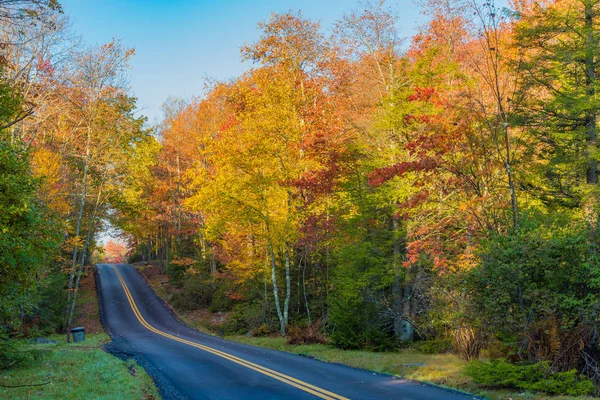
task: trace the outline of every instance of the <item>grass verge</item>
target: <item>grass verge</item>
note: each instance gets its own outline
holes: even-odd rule
[[[288,344],[285,338],[277,337],[227,336],[226,339],[238,342],[302,355],[328,362],[338,363],[354,367],[416,380],[471,393],[494,400],[518,399],[529,400],[589,400],[593,397],[575,396],[553,396],[506,390],[491,390],[483,388],[473,383],[471,378],[462,372],[467,363],[452,354],[424,354],[411,349],[404,349],[397,352],[375,352],[348,350],[341,350],[327,344],[299,345]]]
[[[342,350],[326,344],[300,345],[287,344],[287,339],[277,336],[261,337],[244,336],[226,336],[225,338],[236,342],[298,354],[324,361],[342,364],[357,368],[378,372],[429,383],[447,388],[456,389],[494,400],[589,400],[594,398],[582,396],[550,396],[544,394],[487,389],[475,384],[470,377],[462,372],[467,363],[452,354],[424,354],[412,349],[403,349],[396,352],[377,352]],[[206,333],[216,335],[211,329],[220,322],[225,313],[216,314],[203,310],[180,312],[171,307],[186,324]],[[169,283],[167,275],[158,273],[158,266],[153,264],[138,263],[137,268],[164,302],[168,304],[169,295],[175,290]]]
[[[152,380],[145,371],[132,361],[125,362],[103,351],[101,346],[111,340],[107,334],[87,334],[85,342],[66,344],[64,335],[55,335],[48,337],[58,344],[33,344],[26,340],[16,342],[18,350],[25,352],[33,351],[32,360],[6,371],[0,371],[0,385],[20,385],[45,384],[41,386],[29,386],[14,388],[0,387],[0,398],[21,399],[43,398],[48,399],[64,398],[99,399],[160,399],[157,390]]]

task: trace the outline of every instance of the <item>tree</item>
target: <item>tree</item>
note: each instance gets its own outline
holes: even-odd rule
[[[600,2],[593,0],[572,0],[548,2],[518,2],[519,21],[516,27],[516,45],[524,51],[524,69],[528,71],[524,90],[529,100],[527,109],[523,114],[525,125],[541,144],[537,153],[541,159],[547,160],[543,173],[545,184],[540,188],[546,201],[573,206],[584,200],[588,208],[595,208],[594,200],[589,198],[590,192],[594,193],[598,182],[597,142],[598,106],[596,94],[598,87],[597,74],[600,45],[598,31],[600,11]]]
[[[26,315],[37,305],[38,291],[44,284],[60,240],[59,232],[52,230],[54,218],[36,198],[36,190],[39,181],[33,177],[29,163],[29,154],[21,143],[12,144],[10,133],[5,130],[0,130],[0,207],[2,211],[0,218],[0,273],[3,277],[0,289],[1,300],[0,305],[0,318],[3,327],[0,334],[4,334],[9,327],[18,327]],[[0,86],[0,120],[5,121],[13,119],[20,111],[20,95],[1,77]]]
[[[115,242],[111,240],[106,243],[104,247],[104,262],[111,263],[121,263],[125,262],[125,257],[127,253],[127,249],[123,243]]]

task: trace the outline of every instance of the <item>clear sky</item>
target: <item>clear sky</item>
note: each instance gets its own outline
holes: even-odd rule
[[[239,76],[247,67],[241,63],[239,49],[243,44],[255,41],[259,34],[256,23],[269,18],[271,12],[301,11],[308,18],[320,21],[323,28],[328,29],[345,13],[359,8],[358,0],[247,0],[64,0],[60,0],[66,14],[70,16],[73,28],[89,44],[98,44],[108,42],[113,38],[121,38],[125,45],[136,48],[136,54],[131,64],[130,82],[142,114],[149,116],[149,123],[158,122],[162,116],[161,105],[170,96],[189,98],[195,95],[201,95],[205,77],[223,80]],[[401,18],[400,29],[403,36],[410,37],[424,20],[413,0],[389,0],[388,4],[396,9]]]

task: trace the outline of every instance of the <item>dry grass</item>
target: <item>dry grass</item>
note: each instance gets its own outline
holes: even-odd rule
[[[85,327],[85,332],[90,334],[105,333],[99,319],[99,312],[97,294],[95,288],[95,276],[90,267],[86,267],[84,274],[81,279],[77,302],[77,314],[75,317],[74,326],[81,326]]]
[[[471,378],[465,375],[462,370],[467,363],[452,354],[439,354],[431,355],[419,353],[411,349],[406,349],[396,352],[377,352],[341,350],[329,345],[320,344],[304,345],[289,345],[284,337],[263,337],[231,336],[226,339],[242,343],[279,350],[312,357],[323,361],[343,364],[354,367],[435,384],[464,391],[494,400],[518,399],[531,400],[580,400],[593,399],[590,397],[554,396],[510,391],[506,390],[489,390],[479,387],[473,383]]]

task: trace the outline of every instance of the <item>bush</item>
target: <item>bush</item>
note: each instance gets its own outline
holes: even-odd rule
[[[135,252],[131,254],[128,258],[128,263],[132,264],[138,262],[143,261],[143,256],[141,252],[139,251],[135,251]]]
[[[64,290],[66,283],[66,276],[58,271],[57,267],[48,278],[45,285],[40,292],[40,300],[35,314],[39,319],[39,327],[42,333],[54,333],[64,330],[64,312],[66,304],[66,291]]]
[[[4,334],[0,334],[0,370],[7,370],[12,368],[21,367],[32,364],[33,362],[42,360],[44,357],[44,352],[37,349],[25,349],[22,345],[18,344],[11,340]]]
[[[215,292],[215,284],[210,280],[204,279],[200,276],[192,275],[184,282],[184,290],[188,306],[191,309],[205,308],[209,306],[213,300]]]
[[[470,288],[471,309],[480,326],[484,326],[496,337],[506,343],[528,343],[525,347],[514,348],[515,355],[533,362],[551,360],[556,371],[567,371],[577,366],[581,356],[579,345],[574,343],[574,337],[581,343],[584,351],[598,347],[590,335],[579,332],[593,332],[600,321],[600,259],[597,247],[598,232],[591,231],[584,221],[555,214],[552,218],[541,215],[524,215],[519,230],[510,233],[493,235],[484,243],[480,255],[480,264],[471,271],[467,281]]]
[[[326,343],[326,339],[320,330],[321,323],[318,321],[311,325],[307,326],[289,326],[287,334],[288,338],[287,343],[290,344],[300,345],[317,344],[321,344]]]
[[[479,355],[485,343],[480,332],[468,326],[464,326],[456,329],[452,332],[452,347],[456,355],[460,358],[467,361],[473,360],[479,358]]]
[[[363,301],[359,299],[348,299],[345,301],[338,301],[334,303],[330,309],[331,339],[333,345],[342,349],[364,349],[372,351],[392,351],[398,347],[398,343],[391,328],[392,324],[382,317],[383,313],[374,303]]]
[[[247,321],[247,317],[245,304],[241,303],[234,306],[232,311],[227,318],[227,319],[222,325],[223,335],[229,335],[242,334],[247,332],[251,330]]]
[[[180,311],[189,311],[190,307],[187,296],[186,296],[185,292],[181,291],[177,291],[170,294],[169,299],[169,303],[175,310]]]
[[[272,327],[265,323],[262,323],[259,327],[251,331],[252,335],[252,336],[257,337],[267,336],[273,333],[274,332],[272,328]]]
[[[185,274],[195,262],[193,259],[187,258],[183,258],[179,259],[175,259],[170,261],[167,267],[167,275],[169,279],[169,283],[176,287],[182,287],[184,282]]]
[[[547,362],[527,365],[516,365],[503,360],[498,360],[487,363],[472,360],[463,371],[472,378],[475,383],[492,388],[503,388],[520,389],[545,392],[549,394],[566,395],[592,395],[595,390],[594,384],[589,379],[579,376],[575,370],[553,374]]]
[[[219,312],[230,311],[234,303],[234,302],[227,294],[227,289],[222,283],[215,291],[211,302],[209,308],[209,312]]]
[[[427,354],[438,354],[447,353],[452,350],[452,343],[451,339],[447,338],[440,338],[442,339],[426,340],[414,342],[411,347],[415,350],[420,353]]]
[[[257,300],[235,304],[225,323],[222,325],[223,331],[225,335],[232,334],[242,334],[255,331],[264,324],[270,327],[275,326],[279,326],[277,321],[275,320],[271,309],[266,307],[265,302],[257,298]]]

